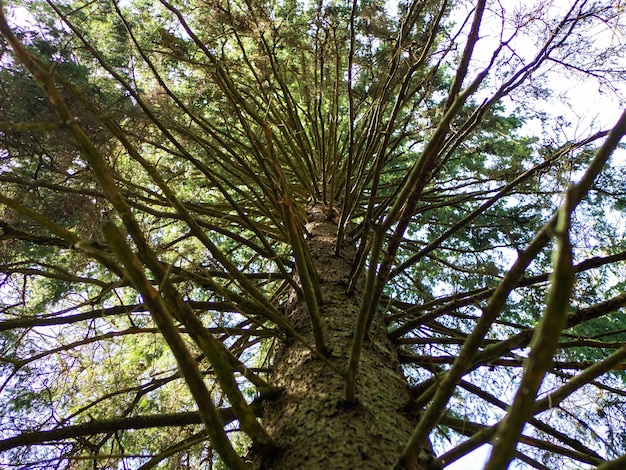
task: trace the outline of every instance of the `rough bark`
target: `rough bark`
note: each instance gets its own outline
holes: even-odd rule
[[[270,456],[259,457],[255,463],[257,469],[287,470],[298,469],[384,469],[392,467],[415,425],[415,419],[402,410],[409,397],[408,388],[396,353],[381,323],[373,328],[371,339],[363,351],[358,378],[358,405],[348,408],[344,401],[344,382],[341,376],[326,365],[301,344],[284,345],[275,357],[271,382],[282,390],[277,399],[266,404],[262,422],[281,450]],[[307,224],[308,235],[307,242],[319,276],[323,299],[320,307],[327,346],[332,349],[331,360],[339,370],[345,370],[361,295],[358,290],[353,296],[346,295],[346,284],[354,254],[352,247],[347,247],[340,258],[333,255],[337,227],[329,220],[318,220]],[[313,344],[312,329],[304,301],[295,299],[286,314],[299,333]]]

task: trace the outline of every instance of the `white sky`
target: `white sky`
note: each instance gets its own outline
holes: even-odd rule
[[[482,468],[488,459],[491,448],[490,445],[485,444],[462,458],[445,467],[445,470],[476,470]]]

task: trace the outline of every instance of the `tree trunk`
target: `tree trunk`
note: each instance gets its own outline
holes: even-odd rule
[[[272,456],[258,457],[254,468],[271,470],[316,469],[388,469],[392,467],[415,426],[415,419],[402,409],[409,398],[408,386],[402,372],[398,358],[381,322],[372,328],[371,341],[366,344],[362,352],[358,375],[358,404],[349,408],[344,401],[344,379],[299,343],[284,345],[275,357],[270,383],[283,390],[277,399],[267,404],[262,419],[263,424],[279,447],[279,451]],[[306,225],[310,234],[307,242],[319,277],[323,298],[320,308],[327,346],[332,350],[330,361],[341,371],[345,370],[350,352],[352,338],[362,292],[358,291],[352,296],[346,295],[346,280],[349,275],[354,254],[353,247],[347,247],[339,258],[333,254],[337,226],[324,218]],[[309,344],[314,344],[311,324],[304,301],[294,299],[286,314],[298,332],[308,340]]]

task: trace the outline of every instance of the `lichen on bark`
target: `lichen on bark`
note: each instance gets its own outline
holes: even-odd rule
[[[396,353],[382,323],[373,326],[370,336],[362,354],[358,379],[358,401],[356,406],[346,406],[344,399],[344,378],[317,357],[304,345],[298,342],[283,345],[274,358],[271,383],[282,391],[276,400],[266,403],[262,418],[263,425],[279,447],[279,451],[271,455],[259,456],[255,460],[255,469],[383,469],[392,467],[415,425],[415,418],[404,411],[403,406],[409,399],[409,391]],[[307,226],[307,244],[317,272],[323,297],[320,308],[326,342],[331,351],[329,359],[338,370],[345,370],[362,293],[358,288],[351,296],[346,293],[346,280],[349,276],[355,252],[353,247],[347,245],[340,256],[334,255],[336,227],[332,221],[314,214]],[[305,302],[294,295],[285,315],[300,334],[313,345],[312,330]]]

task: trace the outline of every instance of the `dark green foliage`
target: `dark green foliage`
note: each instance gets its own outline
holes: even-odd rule
[[[623,148],[614,150],[625,129],[622,120],[613,133],[576,130],[574,117],[535,110],[556,95],[554,80],[574,72],[605,85],[624,76],[618,45],[591,44],[600,26],[623,32],[623,14],[612,4],[573,2],[571,11],[521,6],[513,13],[479,1],[465,14],[463,2],[389,2],[131,1],[22,2],[37,22],[2,27],[0,67],[0,381],[1,465],[8,462],[26,468],[222,468],[244,468],[244,455],[263,459],[274,447],[265,430],[264,402],[277,401],[275,368],[283,349],[301,345],[303,322],[316,333],[304,348],[313,363],[340,380],[345,390],[324,390],[343,413],[358,409],[361,354],[375,347],[401,362],[413,399],[393,407],[419,424],[410,441],[390,450],[399,467],[423,460],[434,442],[438,465],[463,455],[462,439],[474,436],[477,445],[495,438],[484,429],[503,420],[523,377],[543,387],[524,404],[526,429],[506,445],[523,442],[514,457],[526,465],[569,468],[598,464],[624,453],[624,360],[595,372],[626,344],[625,296],[624,181]],[[321,228],[310,221],[332,225],[333,260],[352,260],[351,272],[340,280],[341,294],[315,261],[330,254],[310,252]],[[334,337],[324,316],[328,293],[355,303],[344,311],[351,325],[345,351],[328,351],[323,340]],[[554,293],[555,277],[575,275],[573,292]],[[555,331],[540,331],[547,314],[556,310],[564,316]],[[393,351],[369,335],[382,324],[393,342]],[[208,391],[202,398],[188,392],[201,375]],[[573,266],[563,263],[565,238],[572,244]],[[166,420],[143,428],[132,420],[160,418]],[[546,407],[541,402],[548,392],[564,392]],[[299,303],[306,305],[307,318],[294,320]],[[542,359],[527,358],[551,343]],[[48,440],[46,433],[61,430],[68,434]],[[211,408],[225,422],[208,421]],[[573,387],[583,373],[584,387]]]

